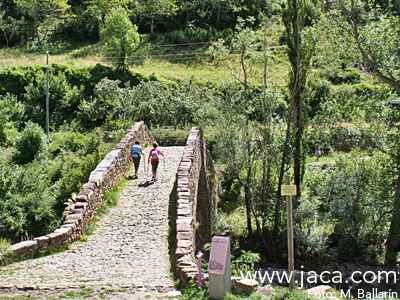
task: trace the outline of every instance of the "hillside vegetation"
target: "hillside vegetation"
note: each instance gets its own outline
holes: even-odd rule
[[[231,232],[236,255],[245,250],[257,252],[270,261],[281,262],[286,251],[286,223],[284,199],[279,192],[285,175],[291,175],[298,191],[294,204],[296,226],[295,231],[298,258],[305,262],[343,261],[357,258],[374,263],[395,263],[400,247],[399,107],[396,103],[400,90],[398,50],[399,24],[399,3],[381,3],[379,7],[369,2],[304,2],[302,6],[296,1],[183,1],[80,1],[51,0],[57,9],[44,11],[38,9],[41,0],[1,1],[0,74],[0,141],[1,149],[0,182],[0,236],[15,241],[26,235],[41,235],[57,227],[61,221],[65,201],[86,182],[90,172],[133,121],[144,120],[159,141],[169,145],[184,143],[185,134],[192,125],[204,127],[209,148],[220,169],[220,203],[215,233]],[[46,51],[49,51],[50,133],[46,135]],[[110,131],[114,138],[112,142],[103,142],[103,131]],[[315,161],[315,150],[319,147],[323,156]],[[335,5],[349,6],[347,11]]]

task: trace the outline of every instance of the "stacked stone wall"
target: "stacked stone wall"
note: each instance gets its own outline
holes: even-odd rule
[[[118,144],[105,157],[97,166],[95,170],[90,174],[89,181],[83,185],[81,190],[76,197],[76,201],[70,208],[69,213],[65,219],[64,224],[53,232],[45,236],[38,237],[32,240],[22,242],[16,244],[11,247],[15,256],[32,256],[42,249],[53,248],[58,248],[66,243],[70,243],[76,240],[85,230],[88,224],[97,213],[99,207],[104,199],[105,193],[113,188],[121,177],[125,174],[130,164],[130,150],[136,140],[140,140],[142,145],[146,142],[152,143],[155,141],[153,137],[145,124],[141,121],[134,124],[127,132]]]
[[[215,196],[209,184],[211,175],[209,170],[214,167],[211,156],[207,150],[203,132],[200,127],[193,127],[189,135],[182,159],[178,169],[177,195],[176,246],[175,256],[176,264],[176,274],[183,285],[187,284],[189,280],[196,278],[198,273],[194,258],[196,249],[201,249],[204,243],[211,241],[211,232],[215,219]]]

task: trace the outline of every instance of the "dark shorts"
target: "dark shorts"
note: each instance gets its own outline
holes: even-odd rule
[[[133,155],[132,159],[134,163],[135,169],[135,173],[137,173],[139,168],[140,160],[142,158],[138,157],[134,157]]]
[[[152,167],[153,172],[156,172],[159,164],[159,161],[151,161]]]

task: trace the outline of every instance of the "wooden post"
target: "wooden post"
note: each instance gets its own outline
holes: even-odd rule
[[[292,203],[292,196],[287,194],[286,198],[287,210],[287,228],[288,250],[288,262],[290,280],[289,287],[291,289],[295,288],[294,287],[294,257],[293,236],[293,224]],[[289,175],[287,175],[286,178],[286,185],[290,185],[291,183],[291,179]]]
[[[46,131],[47,137],[49,134],[49,51],[46,51],[46,89]]]

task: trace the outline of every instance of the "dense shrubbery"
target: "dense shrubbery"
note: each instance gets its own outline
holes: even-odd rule
[[[300,205],[295,215],[298,222],[297,233],[303,248],[302,252],[311,255],[316,255],[320,258],[330,258],[344,260],[362,257],[373,260],[380,260],[385,250],[383,246],[389,226],[395,186],[388,178],[394,178],[394,170],[391,165],[389,156],[376,153],[371,157],[361,157],[362,152],[354,150],[350,155],[340,157],[332,166],[328,166],[322,171],[309,169],[306,173]]]
[[[48,138],[42,129],[45,125],[45,74],[42,68],[27,68],[26,73],[21,73],[22,69],[11,70],[12,76],[5,71],[2,75],[8,83],[17,77],[17,87],[9,90],[7,84],[3,86],[3,92],[15,91],[19,90],[18,84],[22,84],[25,91],[18,101],[16,96],[9,94],[0,97],[0,143],[1,149],[0,180],[0,236],[9,238],[15,241],[25,234],[37,236],[45,234],[59,226],[65,202],[73,192],[78,192],[83,184],[87,181],[90,173],[111,149],[113,144],[104,143],[102,129],[111,131],[115,142],[119,141],[127,127],[137,120],[144,120],[150,127],[173,126],[171,130],[163,131],[155,129],[155,136],[164,145],[185,145],[188,130],[173,131],[178,128],[189,127],[193,123],[204,123],[206,119],[214,118],[214,95],[212,90],[196,86],[189,81],[167,86],[155,81],[136,80],[146,78],[140,75],[136,76],[132,74],[126,78],[108,68],[99,65],[93,68],[79,70],[62,66],[54,66],[50,82],[50,133]],[[96,81],[101,75],[108,74],[116,80],[103,78],[96,84],[84,85],[88,81]],[[126,81],[121,82],[118,77]]]
[[[102,141],[102,135],[99,131],[89,132],[82,134],[72,129],[63,128],[59,132],[50,134],[48,148],[40,153],[35,153],[34,160],[24,161],[25,165],[19,165],[20,161],[15,160],[16,154],[21,159],[25,159],[24,154],[28,155],[33,152],[27,148],[25,154],[13,148],[8,149],[2,148],[0,171],[0,236],[15,240],[26,233],[36,236],[46,234],[59,226],[65,202],[72,192],[78,192],[81,187],[88,179],[90,173],[107,153],[111,150],[112,144],[107,144]],[[24,131],[30,133],[23,138],[30,143],[34,141],[41,144],[43,136],[43,130],[36,124],[30,123]],[[116,140],[121,137],[123,132],[114,133]],[[29,140],[31,134],[34,136]],[[35,135],[39,137],[36,141]]]
[[[43,129],[37,124],[30,121],[28,121],[25,128],[21,134],[18,138],[15,144],[16,153],[15,158],[16,161],[22,164],[30,162],[34,159],[37,154],[44,150],[47,144],[46,136]]]
[[[83,86],[86,98],[93,94],[93,90],[95,86],[101,79],[106,78],[113,80],[119,80],[124,83],[128,82],[132,85],[136,85],[142,81],[157,80],[156,76],[146,76],[142,74],[129,71],[119,72],[112,68],[99,64],[89,67],[77,67],[69,65],[51,64],[50,67],[50,81],[53,76],[60,79],[55,79],[61,82],[61,84],[79,87]],[[26,93],[26,87],[29,85],[39,85],[36,79],[37,78],[43,81],[43,77],[46,78],[46,67],[32,66],[8,68],[0,70],[0,79],[1,83],[0,88],[0,95],[4,95],[8,93],[15,95],[21,95]],[[40,88],[45,89],[45,85],[42,81],[42,85]]]
[[[346,67],[344,70],[336,69],[332,71],[328,71],[326,75],[329,81],[336,85],[345,84],[355,84],[360,83],[361,77],[361,76],[360,72],[350,67]]]

